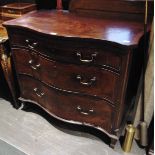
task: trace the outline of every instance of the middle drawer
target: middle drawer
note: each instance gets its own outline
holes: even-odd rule
[[[27,74],[47,84],[63,91],[67,91],[79,94],[84,94],[102,98],[106,99],[111,102],[115,102],[115,92],[120,89],[118,89],[118,84],[119,76],[116,74],[112,72],[102,69],[95,67],[91,67],[80,65],[67,64],[61,63],[47,59],[35,53],[31,53],[24,49],[14,49],[13,51],[13,55],[15,59],[16,64],[16,69],[18,74]]]

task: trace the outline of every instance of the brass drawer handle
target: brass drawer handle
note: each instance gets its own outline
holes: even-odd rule
[[[85,110],[80,107],[82,106],[77,106],[77,110],[82,114],[85,115],[89,115],[95,112],[94,111],[93,109]]]
[[[75,54],[79,57],[81,62],[84,63],[90,63],[94,61],[96,56],[97,56],[97,52],[96,52],[92,54],[91,53],[91,57],[90,55],[91,59],[84,59],[82,58],[82,54],[79,52],[78,52]]]
[[[7,12],[12,14],[17,13],[13,10],[7,10]]]
[[[34,70],[38,70],[40,68],[41,64],[39,64],[35,65],[32,59],[30,60],[29,61],[30,67]]]
[[[77,75],[76,78],[78,80],[79,80],[81,85],[90,86],[96,81],[96,77],[91,78],[89,82],[82,81],[83,77],[82,79],[81,75]]]
[[[36,42],[34,42],[28,39],[26,39],[25,42],[26,42],[28,47],[32,49],[33,49],[39,44]]]
[[[44,93],[39,91],[38,88],[35,88],[33,89],[36,95],[41,98],[45,95]]]

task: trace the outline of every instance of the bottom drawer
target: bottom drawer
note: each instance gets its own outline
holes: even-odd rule
[[[54,116],[58,117],[67,121],[68,122],[87,125],[101,128],[109,132],[111,131],[112,115],[113,109],[109,104],[102,100],[93,99],[86,96],[79,96],[59,91],[49,87],[38,81],[31,78],[31,77],[20,75],[19,79],[20,81],[21,97],[28,100],[37,102],[40,105],[44,108],[50,113]]]

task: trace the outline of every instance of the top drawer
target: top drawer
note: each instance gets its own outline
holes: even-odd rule
[[[105,68],[119,73],[121,70],[122,60],[122,56],[120,53],[119,49],[113,48],[109,46],[101,44],[102,43],[98,44],[97,42],[89,41],[77,40],[79,39],[72,40],[68,38],[54,37],[48,36],[48,37],[37,33],[32,35],[28,32],[24,31],[18,31],[18,33],[12,33],[10,37],[12,47],[13,46],[25,48],[36,51],[45,56],[48,57],[52,58],[54,60],[71,63],[87,65],[94,65],[96,66]]]

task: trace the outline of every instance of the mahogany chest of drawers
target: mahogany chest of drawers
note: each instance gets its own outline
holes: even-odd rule
[[[133,57],[133,51],[137,48],[139,40],[142,35],[143,27],[141,23],[121,20],[119,21],[108,19],[99,19],[82,17],[65,11],[38,11],[24,16],[18,19],[4,23],[9,36],[15,68],[20,89],[20,93],[19,100],[23,102],[28,102],[36,104],[41,107],[52,116],[58,119],[66,122],[88,126],[98,129],[108,135],[111,139],[111,145],[113,147],[120,135],[122,126],[127,119],[127,115],[130,109],[132,99],[127,100],[128,96],[127,95],[128,90],[130,69]]]

